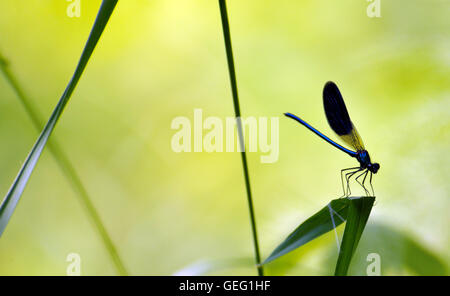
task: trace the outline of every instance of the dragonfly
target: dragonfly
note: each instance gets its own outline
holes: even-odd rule
[[[340,150],[357,159],[359,163],[359,167],[344,168],[341,172],[341,180],[344,197],[350,196],[351,192],[349,183],[352,177],[361,185],[367,195],[375,196],[372,184],[372,175],[377,173],[380,168],[379,163],[373,163],[368,152],[365,148],[362,139],[350,118],[340,90],[334,82],[330,81],[325,84],[323,91],[323,101],[325,113],[328,122],[333,131],[340,137],[347,146],[352,147],[355,151],[346,148],[332,140],[303,120],[297,116],[291,113],[285,113],[284,115],[295,120],[313,132],[327,142]],[[369,183],[371,188],[371,192],[366,188],[365,183],[369,174]],[[345,179],[346,186],[343,184]]]

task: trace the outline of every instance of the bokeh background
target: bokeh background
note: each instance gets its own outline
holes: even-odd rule
[[[449,253],[450,102],[450,2],[443,0],[381,0],[381,18],[369,18],[366,14],[368,2],[363,0],[243,1],[229,0],[228,7],[243,116],[280,116],[280,154],[277,163],[265,164],[260,162],[261,153],[248,153],[249,165],[262,254],[264,258],[300,223],[341,193],[339,170],[356,165],[355,160],[327,144],[301,126],[281,115],[285,112],[293,112],[334,138],[324,115],[321,96],[324,83],[333,79],[341,89],[351,116],[374,160],[382,165],[374,180],[377,200],[349,274],[366,275],[368,253],[380,254],[382,275],[448,274]],[[172,135],[171,122],[177,116],[193,117],[193,108],[202,108],[204,116],[233,117],[233,111],[218,3],[204,0],[136,0],[119,2],[77,88],[52,137],[62,146],[87,189],[130,274],[137,275],[205,274],[214,275],[254,275],[253,250],[240,154],[236,153],[174,153],[170,146]],[[0,275],[66,275],[66,256],[73,252],[80,254],[82,275],[115,275],[116,271],[83,207],[52,156],[46,148],[0,242]],[[71,77],[101,2],[81,0],[81,18],[66,16],[68,1],[23,1],[1,0],[0,5],[0,52],[42,118],[47,119]],[[0,193],[5,194],[38,135],[23,107],[4,77],[0,74]],[[328,275],[333,273],[337,255],[334,233],[330,233],[267,266],[267,273],[281,275]]]

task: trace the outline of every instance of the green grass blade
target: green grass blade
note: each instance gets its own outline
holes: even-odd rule
[[[373,197],[363,197],[351,199],[349,205],[346,225],[336,266],[335,275],[339,276],[343,276],[347,275],[348,269],[353,255],[356,249],[369,217],[375,198]]]
[[[424,276],[442,276],[448,275],[446,263],[445,255],[437,253],[425,242],[412,235],[407,231],[398,229],[395,225],[390,225],[380,221],[373,220],[367,224],[362,237],[356,249],[349,267],[348,274],[365,274],[369,269],[373,271],[374,265],[370,267],[374,260],[368,261],[367,255],[371,253],[375,253],[380,256],[380,263],[378,267],[381,275],[391,275],[398,274]],[[329,265],[336,264],[336,260],[332,259],[334,256],[326,256],[329,258],[323,263]]]
[[[339,199],[333,200],[326,206],[305,221],[292,232],[271,254],[262,264],[266,264],[294,250],[320,236],[328,232],[344,222],[347,217],[347,210],[351,200],[343,198]],[[330,214],[330,207],[334,212],[334,224]]]
[[[102,33],[115,7],[117,0],[104,0],[102,3],[93,27],[73,76],[60,99],[43,130],[24,163],[17,176],[5,197],[0,207],[0,236],[2,235],[11,217],[23,191],[36,164],[54,128],[73,92]]]
[[[238,93],[235,70],[232,48],[230,31],[228,18],[226,4],[225,0],[219,0],[219,4],[221,16],[224,39],[228,65],[233,101],[234,109],[237,122],[237,128],[239,136],[239,142],[241,147],[245,147],[243,134],[241,120],[241,115],[239,103]],[[242,149],[241,156],[243,167],[249,211],[251,224],[254,247],[256,264],[258,273],[261,277],[264,273],[261,263],[260,255],[255,216],[250,183],[249,173],[245,149]]]
[[[110,256],[118,273],[121,275],[126,275],[127,273],[123,263],[105,227],[102,222],[98,213],[81,180],[74,167],[53,136],[46,145],[68,181],[71,185],[90,219],[98,233],[103,244]],[[37,131],[41,131],[43,126],[43,122],[37,112],[31,101],[27,97],[24,93],[17,80],[9,69],[6,60],[3,60],[0,52],[0,69],[3,73],[6,79],[16,94]]]

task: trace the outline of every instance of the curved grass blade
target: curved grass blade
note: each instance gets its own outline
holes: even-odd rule
[[[94,49],[115,7],[117,0],[103,0],[93,27],[75,71],[61,98],[60,99],[38,139],[26,159],[11,187],[5,197],[0,207],[0,236],[2,235],[11,217],[23,191],[36,164],[54,128],[73,92],[83,72]]]
[[[271,254],[262,264],[266,264],[294,250],[320,236],[328,232],[343,223],[347,216],[348,205],[350,204],[350,200],[345,198],[333,200],[326,206],[305,221],[292,232]],[[332,210],[335,218],[331,220],[330,211],[330,207]]]
[[[347,220],[342,241],[338,259],[335,271],[335,275],[340,276],[346,276],[353,255],[356,249],[365,227],[376,197],[361,197],[359,198],[354,198],[350,199],[348,210]]]
[[[78,197],[80,202],[85,209],[88,216],[96,229],[105,248],[109,254],[115,266],[118,273],[125,276],[127,273],[120,257],[119,256],[117,251],[88,193],[74,167],[65,153],[54,137],[46,144],[49,150]],[[43,126],[43,122],[37,112],[31,101],[27,97],[24,93],[18,82],[8,67],[8,64],[0,52],[0,70],[4,75],[6,79],[16,94],[19,100],[22,104],[27,114],[30,118],[36,130],[41,131]]]

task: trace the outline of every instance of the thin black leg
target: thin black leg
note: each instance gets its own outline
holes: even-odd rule
[[[372,174],[373,176],[372,172],[370,172],[370,176],[369,181],[371,188],[373,197],[374,195],[375,197],[375,195],[372,183]]]
[[[351,171],[345,174],[344,179],[346,181],[342,181],[343,184],[346,183],[346,185],[343,191],[344,191],[344,195],[341,197],[348,197],[350,194],[349,182],[349,178],[361,168],[358,167],[354,167],[356,168],[352,168],[348,169],[351,170],[353,169],[355,171]]]
[[[358,168],[356,171],[347,173],[345,178],[347,183],[347,191],[345,197],[347,197],[351,195],[350,182],[351,177],[362,170],[363,170],[362,168]]]
[[[348,168],[341,170],[341,181],[343,192],[343,196],[340,198],[344,197],[348,196],[346,195],[346,191],[344,185],[344,173],[345,171],[358,169],[361,167],[351,167],[353,168]]]
[[[369,170],[367,170],[362,182],[363,187],[366,189],[365,184],[365,182],[366,178],[369,173]],[[370,192],[367,190],[366,190],[367,196],[370,196]]]
[[[368,170],[367,169],[365,170],[354,179],[361,185],[365,192],[368,197],[370,195],[370,193],[364,185],[365,180],[368,173]],[[363,176],[364,175],[363,181],[362,184],[359,180],[359,178]]]

